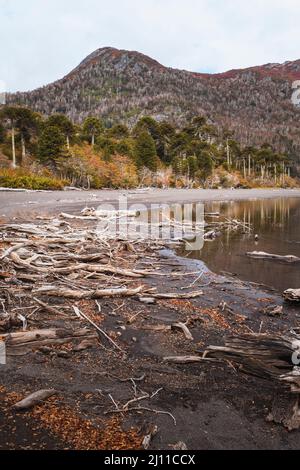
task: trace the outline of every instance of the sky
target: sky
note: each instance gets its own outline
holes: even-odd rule
[[[0,91],[26,91],[45,85],[63,77],[81,62],[88,54],[101,47],[109,46],[123,49],[136,50],[150,56],[166,66],[200,72],[221,72],[235,68],[242,68],[272,62],[283,62],[300,58],[300,33],[299,29],[300,7],[300,0],[252,0],[248,2],[241,0],[0,0],[0,42],[1,46],[0,77]]]

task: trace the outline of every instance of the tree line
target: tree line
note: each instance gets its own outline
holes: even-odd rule
[[[243,147],[234,137],[234,133],[227,129],[221,129],[202,116],[193,117],[189,125],[178,128],[166,121],[157,121],[150,116],[141,117],[132,129],[121,122],[107,127],[100,118],[93,116],[87,117],[82,125],[74,124],[65,114],[54,114],[46,118],[26,107],[16,106],[3,106],[0,111],[0,144],[10,144],[9,154],[13,169],[22,166],[28,157],[35,160],[55,173],[59,172],[60,168],[74,156],[74,148],[89,146],[93,153],[105,162],[113,162],[116,156],[125,156],[139,171],[146,170],[154,174],[163,169],[170,169],[175,179],[184,178],[188,185],[194,182],[204,185],[215,169],[221,167],[228,172],[239,172],[243,179],[251,178],[272,179],[276,182],[285,175],[290,176],[290,160],[288,155],[277,153],[268,142],[259,147],[251,146]]]

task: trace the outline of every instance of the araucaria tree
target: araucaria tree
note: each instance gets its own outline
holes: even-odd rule
[[[62,114],[55,114],[51,116],[50,116],[46,122],[45,124],[46,126],[57,127],[62,133],[65,137],[68,150],[70,149],[70,142],[75,133],[75,127],[71,120],[69,118]]]
[[[98,118],[90,116],[84,121],[83,128],[84,135],[90,140],[92,147],[94,147],[95,143],[95,139],[100,135],[103,130],[103,126],[102,122]]]
[[[58,162],[60,158],[66,156],[66,144],[65,137],[61,130],[57,127],[53,126],[46,126],[42,132],[39,139],[38,152],[38,157],[41,162],[51,166],[56,167]]]
[[[2,109],[0,117],[4,122],[9,123],[11,134],[12,157],[12,167],[15,168],[17,167],[16,156],[15,133],[16,129],[16,123],[18,116],[18,108],[10,106],[7,106]]]
[[[28,108],[22,107],[17,108],[16,127],[20,134],[21,143],[22,161],[24,161],[26,157],[26,142],[30,141],[32,134],[36,132],[38,128],[38,115]]]
[[[158,159],[156,153],[156,148],[154,140],[151,136],[147,131],[142,131],[136,138],[135,146],[135,150],[136,162],[138,167],[147,167],[152,171],[156,171],[158,166]]]

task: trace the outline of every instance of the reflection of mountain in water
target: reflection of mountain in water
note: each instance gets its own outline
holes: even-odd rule
[[[223,271],[230,273],[237,274],[241,279],[268,285],[282,291],[287,288],[300,288],[300,264],[292,265],[271,261],[254,260],[246,258],[245,253],[249,251],[262,251],[284,255],[292,254],[300,257],[300,199],[293,198],[289,199],[263,200],[223,203],[211,203],[206,206],[206,212],[219,212],[224,216],[241,220],[253,224],[253,234],[244,234],[232,232],[228,232],[213,242],[206,242],[202,251],[190,253],[190,257],[203,260],[211,270],[219,273]],[[254,234],[259,234],[259,241],[255,242]]]

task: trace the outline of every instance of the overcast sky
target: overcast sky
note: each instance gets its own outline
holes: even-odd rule
[[[271,62],[281,62],[300,58],[300,31],[299,27],[300,9],[300,0],[252,0],[248,3],[241,0],[0,0],[0,41],[1,47],[0,80],[5,82],[8,91],[33,89],[63,77],[91,52],[100,47],[111,46],[123,49],[137,50],[151,56],[165,65],[200,72],[217,72]]]

